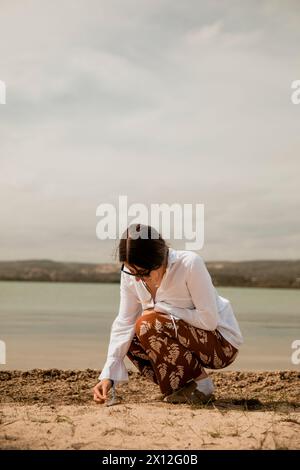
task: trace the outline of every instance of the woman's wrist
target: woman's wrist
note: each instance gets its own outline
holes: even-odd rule
[[[110,381],[112,386],[114,385],[114,380],[109,378],[104,378],[101,380],[106,381]]]

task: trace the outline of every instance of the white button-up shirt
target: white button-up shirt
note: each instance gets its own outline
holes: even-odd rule
[[[192,251],[169,249],[168,264],[159,288],[153,301],[150,293],[141,281],[137,281],[134,276],[121,272],[120,289],[120,304],[118,314],[112,324],[106,362],[98,379],[111,378],[117,383],[123,381],[128,381],[128,372],[124,363],[124,359],[129,349],[132,340],[135,334],[135,323],[145,309],[152,308],[156,311],[169,315],[175,326],[174,319],[181,319],[195,327],[207,330],[218,330],[237,350],[243,342],[243,338],[229,300],[219,295],[212,282],[211,277],[201,256]]]

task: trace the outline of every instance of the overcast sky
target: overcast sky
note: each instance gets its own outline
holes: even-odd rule
[[[300,106],[291,103],[291,82],[300,78],[300,1],[293,1],[135,0],[26,0],[0,0],[0,78],[7,86],[7,103],[0,106],[0,259],[48,258],[58,260],[113,262],[112,253],[117,241],[108,243],[96,239],[96,207],[103,202],[118,205],[118,195],[128,195],[128,203],[200,203],[205,205],[205,245],[199,252],[206,260],[234,260],[300,258],[299,175],[300,138]],[[173,247],[184,248],[184,243],[175,242]]]

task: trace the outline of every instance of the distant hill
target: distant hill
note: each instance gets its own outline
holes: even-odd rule
[[[36,281],[71,282],[119,282],[119,269],[116,264],[106,263],[99,264],[68,262],[59,262],[48,260],[25,260],[23,261],[16,261],[6,262],[0,261],[0,280]]]
[[[107,263],[95,264],[89,263],[59,262],[48,260],[26,260],[22,261],[0,261],[0,281],[29,281],[62,282],[80,282],[97,283],[120,282],[120,277],[119,267],[117,264]],[[206,262],[206,265],[216,286],[237,286],[260,287],[300,288],[300,260],[255,260],[251,261],[229,262],[230,261]]]

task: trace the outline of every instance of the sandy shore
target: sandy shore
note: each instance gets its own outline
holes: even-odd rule
[[[0,449],[7,449],[277,449],[300,449],[300,372],[292,371],[264,372],[211,372],[216,386],[216,401],[209,405],[172,405],[163,402],[158,386],[144,378],[137,372],[130,371],[130,382],[117,386],[117,393],[121,398],[121,404],[112,407],[96,404],[92,401],[91,389],[96,384],[99,371],[89,369],[81,371],[67,371],[52,369],[25,371],[0,371]]]

